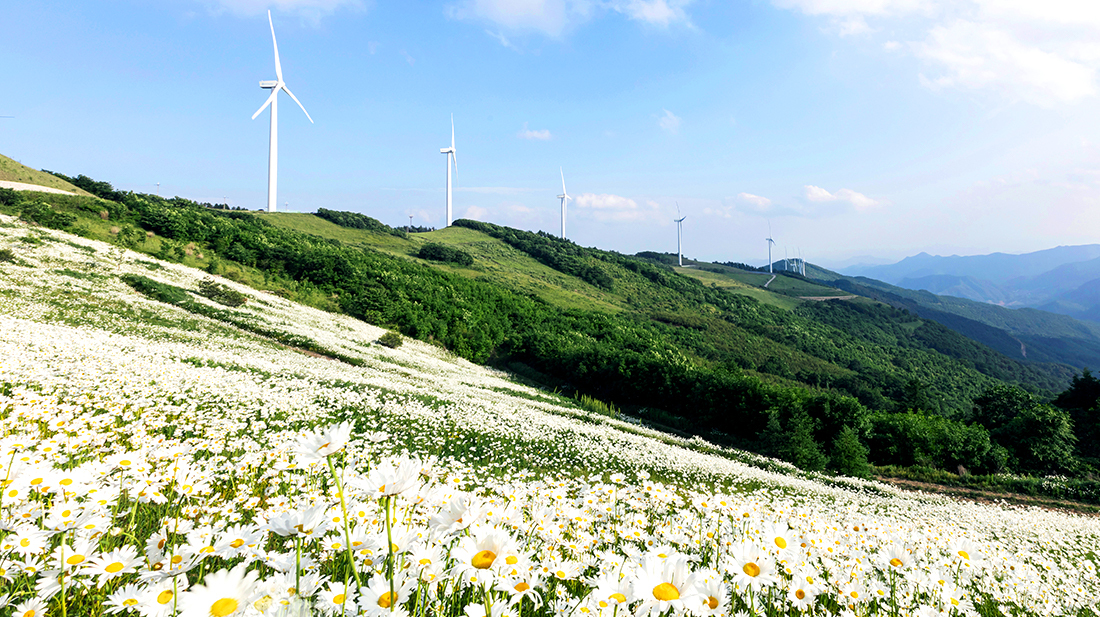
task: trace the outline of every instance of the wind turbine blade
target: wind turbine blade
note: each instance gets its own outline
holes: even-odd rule
[[[278,94],[279,88],[273,88],[272,93],[261,107],[253,114],[252,118],[253,120],[269,106],[273,101]]]
[[[455,174],[457,175],[458,171],[457,164],[457,156],[455,151],[452,147],[451,155],[455,170]]]
[[[451,115],[452,132],[451,149],[454,150],[455,148],[454,124],[453,119],[453,112]],[[456,170],[457,168],[457,163],[456,165]]]
[[[275,64],[277,80],[281,82],[283,79],[281,70],[281,66],[273,24],[270,9],[268,12],[270,26],[273,39],[273,43],[275,60]]]
[[[567,192],[564,179],[563,168],[558,168],[560,169],[563,188],[563,195],[567,195]]]
[[[285,91],[300,107],[306,115],[312,124],[313,123],[312,119],[304,107],[291,91],[284,85],[281,85],[281,89]]]

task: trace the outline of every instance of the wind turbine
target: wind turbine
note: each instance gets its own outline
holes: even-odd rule
[[[447,172],[446,195],[446,214],[447,226],[452,225],[452,188],[451,165],[453,160],[455,173],[457,176],[457,162],[454,133],[453,113],[451,117],[452,130],[451,147],[440,149],[440,153],[447,154]]]
[[[682,222],[686,219],[686,215],[680,218],[675,220],[678,226],[678,265],[683,268],[682,259]],[[677,212],[679,216],[680,210],[677,203]]]
[[[268,212],[275,212],[277,203],[277,190],[278,132],[277,105],[279,90],[284,91],[296,102],[312,123],[312,119],[301,103],[286,86],[282,76],[281,66],[270,9],[268,13],[274,48],[276,80],[267,80],[259,82],[261,88],[272,90],[271,94],[262,106],[252,116],[253,120],[270,105],[271,110],[270,119],[269,172],[268,188]]]
[[[776,244],[775,243],[771,236],[771,232],[770,221],[769,222],[769,237],[766,239],[768,243],[768,250],[769,258],[768,256],[769,264],[769,274],[773,274],[773,270],[771,252],[772,245]]]
[[[563,193],[557,197],[561,200],[561,238],[565,239],[566,209],[567,200],[574,199],[568,195],[565,186],[563,170],[560,168],[563,187]]]

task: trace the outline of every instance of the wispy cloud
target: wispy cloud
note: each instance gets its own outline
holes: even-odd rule
[[[490,30],[486,29],[486,34],[500,42],[502,46],[506,47],[515,51],[520,51],[502,32],[494,32]]]
[[[803,195],[806,200],[810,202],[833,202],[837,201],[849,203],[857,209],[862,210],[881,205],[881,202],[849,189],[842,188],[833,193],[823,188],[811,185],[807,185],[803,187]]]
[[[599,221],[633,221],[654,220],[663,218],[662,211],[659,204],[648,200],[644,206],[640,206],[634,199],[612,194],[605,194],[583,193],[575,197],[575,202],[578,212],[591,217]]]
[[[415,65],[415,60],[410,54],[409,55],[405,49],[400,52],[405,59],[407,63],[411,66]]]
[[[268,9],[281,13],[298,15],[312,21],[317,21],[334,13],[338,10],[346,8],[362,10],[368,8],[373,3],[369,0],[207,0],[207,4],[216,12],[226,11],[241,15],[264,15]]]
[[[517,135],[520,139],[537,140],[550,140],[552,137],[549,129],[533,130],[528,129],[528,123],[525,122],[521,131]]]
[[[466,209],[462,218],[477,220],[483,220],[488,216],[489,210],[485,208],[477,206],[471,206]]]
[[[627,16],[631,19],[653,25],[665,27],[678,23],[690,24],[690,19],[683,8],[689,4],[691,0],[615,0],[610,5],[614,10]]]
[[[663,109],[664,115],[658,117],[658,124],[660,128],[673,135],[678,134],[681,124],[681,118],[675,115],[667,109]]]
[[[459,0],[448,5],[444,10],[448,17],[458,20],[488,22],[507,32],[536,32],[552,37],[560,37],[591,20],[610,13],[620,14],[634,21],[648,25],[665,28],[679,24],[691,26],[690,17],[685,9],[693,0]],[[493,37],[501,38],[496,34],[489,32]]]

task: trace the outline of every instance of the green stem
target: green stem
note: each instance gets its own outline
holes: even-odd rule
[[[391,513],[392,497],[387,496],[383,498],[385,515],[385,524],[387,533],[388,563],[388,573],[390,596],[390,611],[393,611],[395,598],[394,591],[394,578],[396,567],[393,549],[391,522]]]
[[[357,593],[361,588],[361,583],[359,575],[356,568],[350,540],[350,530],[348,521],[346,501],[341,481],[336,471],[332,461],[332,454],[326,457],[327,464],[336,484],[341,503],[343,524],[345,533],[346,550],[350,567],[355,578],[357,589]]]

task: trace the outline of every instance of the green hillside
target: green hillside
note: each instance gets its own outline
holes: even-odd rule
[[[508,368],[533,384],[610,403],[643,421],[785,458],[807,469],[838,468],[843,435],[872,444],[888,444],[920,434],[924,444],[905,453],[880,445],[869,451],[873,462],[899,464],[922,462],[946,469],[1071,471],[1073,460],[1034,462],[1007,436],[997,443],[983,427],[970,424],[976,400],[1014,384],[1047,400],[1067,386],[1074,372],[1064,365],[1017,362],[934,322],[880,302],[803,300],[851,294],[794,275],[777,276],[765,291],[758,275],[731,268],[674,268],[656,260],[582,247],[555,237],[471,221],[458,221],[453,228],[422,234],[407,234],[363,215],[319,210],[319,216],[228,211],[183,199],[117,192],[108,184],[85,180],[106,201],[60,196],[46,205],[24,202],[11,191],[0,192],[0,209],[47,226],[55,226],[227,277],[325,310],[342,313],[435,344],[472,361]],[[176,296],[136,282],[141,292],[171,303]],[[210,311],[189,303],[188,310]]]
[[[50,173],[33,169],[5,156],[0,155],[0,180],[30,184],[67,191],[90,197],[88,192]]]

